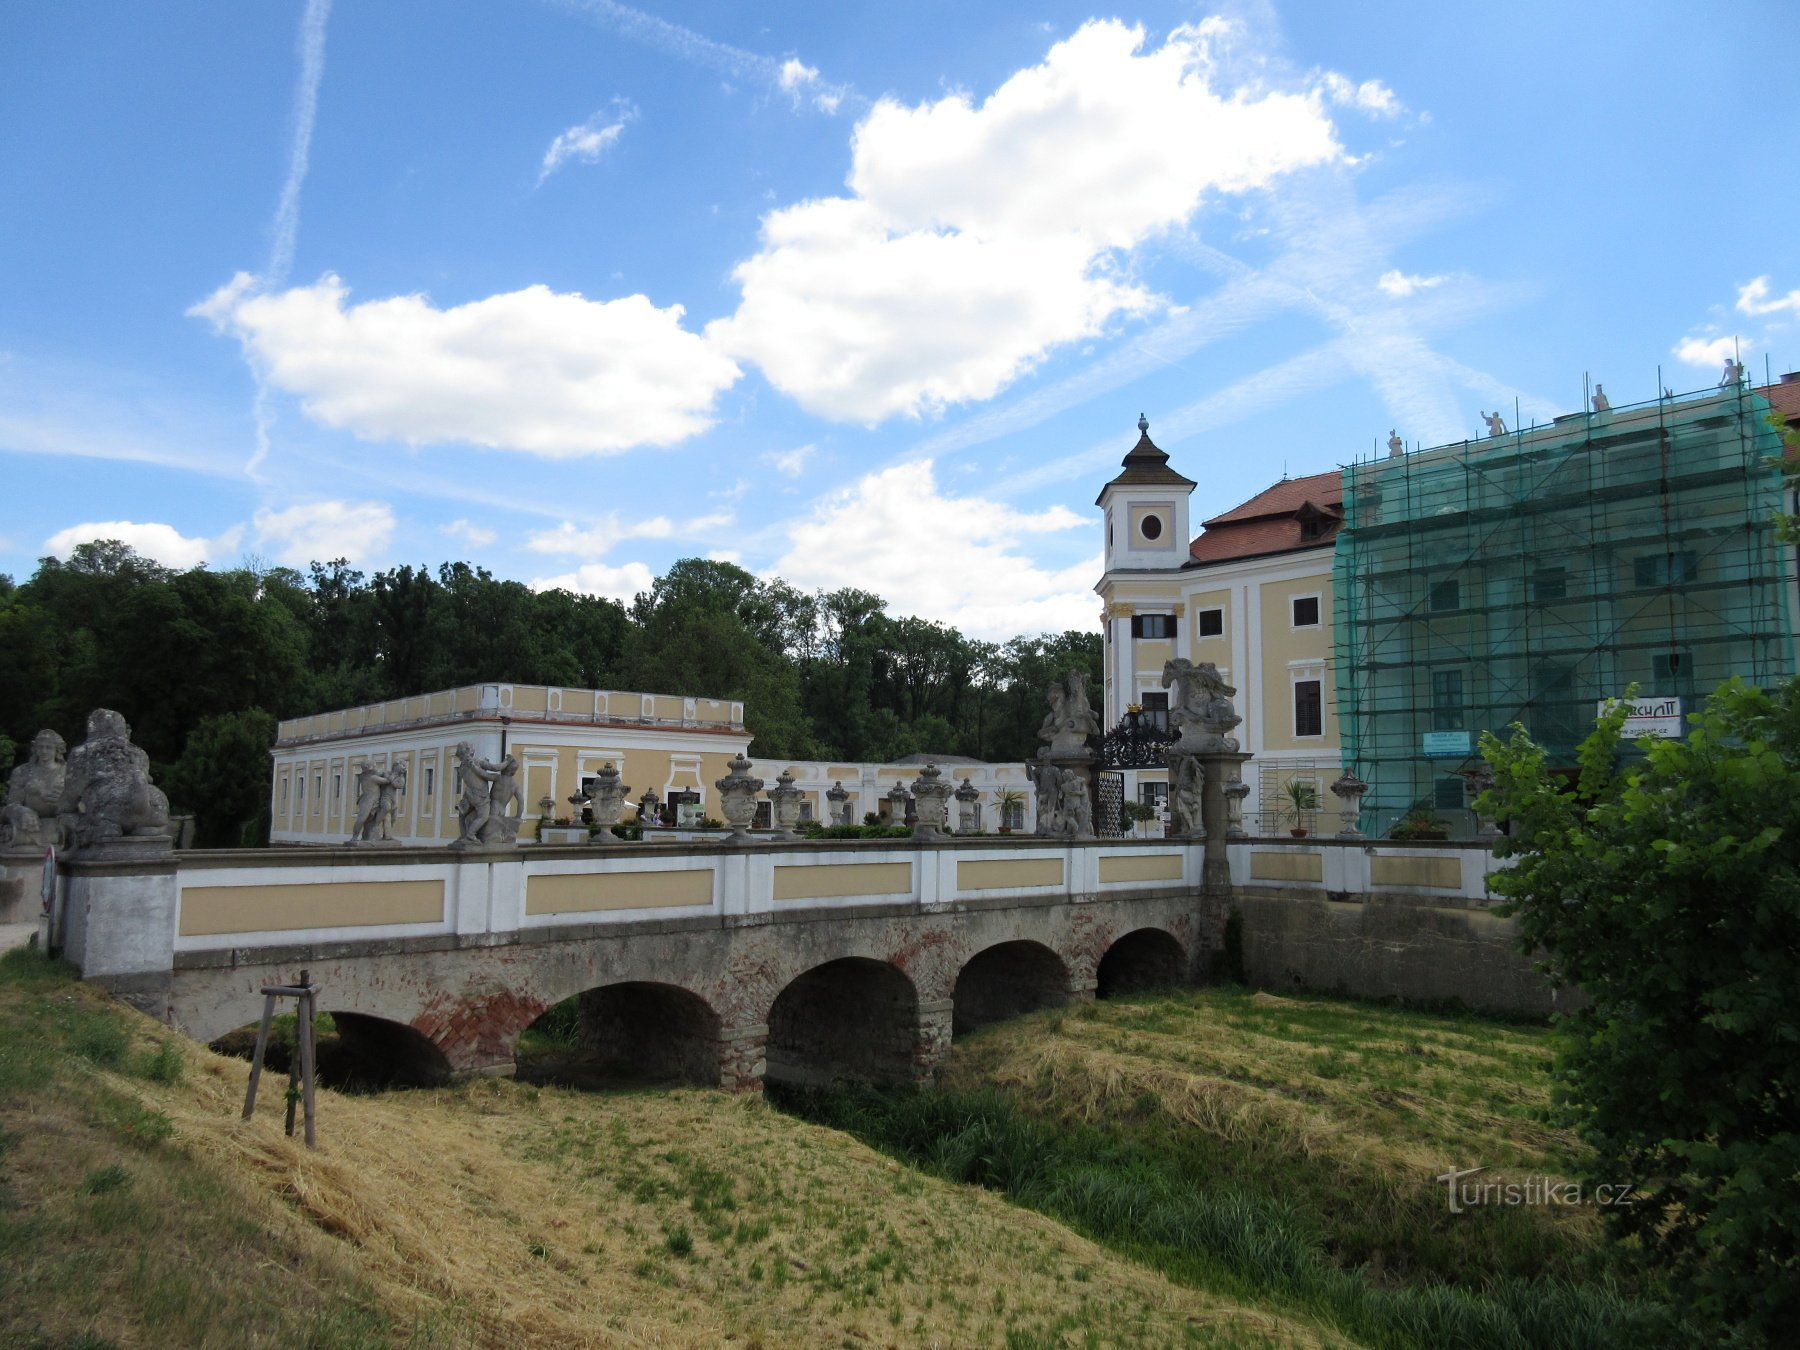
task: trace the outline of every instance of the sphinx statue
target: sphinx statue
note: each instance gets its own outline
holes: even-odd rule
[[[65,753],[67,744],[54,730],[42,729],[32,740],[29,759],[12,770],[8,780],[8,793],[5,806],[0,809],[0,848],[39,848],[55,843],[56,820],[66,777]]]
[[[87,718],[86,739],[69,754],[57,813],[58,827],[67,843],[79,848],[118,838],[170,838],[169,804],[164,793],[150,782],[148,754],[130,742],[130,728],[121,714],[109,709],[95,709]]]

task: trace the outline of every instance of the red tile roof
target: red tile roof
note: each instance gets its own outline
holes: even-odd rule
[[[1336,529],[1318,538],[1303,538],[1301,515],[1316,512],[1327,517],[1341,516],[1342,504],[1341,471],[1332,471],[1296,479],[1283,480],[1229,511],[1205,521],[1203,533],[1190,543],[1190,558],[1197,562],[1209,563],[1312,548],[1331,547]]]
[[[1774,410],[1785,415],[1793,425],[1800,425],[1800,379],[1783,376],[1782,382],[1758,388],[1756,392],[1767,398]]]
[[[1269,517],[1290,515],[1309,500],[1319,507],[1342,508],[1341,470],[1331,471],[1295,479],[1285,479],[1251,498],[1238,507],[1202,522],[1209,529],[1216,525]]]

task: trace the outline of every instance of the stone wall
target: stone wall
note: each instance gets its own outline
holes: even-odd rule
[[[1546,1015],[1570,1004],[1570,995],[1550,990],[1515,944],[1516,923],[1499,917],[1481,903],[1448,898],[1379,893],[1336,901],[1316,891],[1236,888],[1231,901],[1240,923],[1244,973],[1250,984],[1273,989],[1304,989],[1378,999],[1457,1001],[1479,1012]]]

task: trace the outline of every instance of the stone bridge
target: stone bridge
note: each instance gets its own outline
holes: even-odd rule
[[[1203,848],[1178,842],[1020,840],[854,841],[749,847],[638,845],[521,848],[496,854],[392,849],[273,850],[74,860],[64,866],[57,938],[87,979],[100,982],[196,1038],[209,1041],[260,1016],[262,986],[309,971],[346,1041],[422,1078],[512,1071],[515,1038],[550,1006],[579,995],[584,1042],[631,1070],[748,1091],[770,1080],[806,1083],[850,1076],[885,1083],[929,1080],[958,1030],[1122,989],[1203,979],[1223,937],[1227,901],[1202,887]]]

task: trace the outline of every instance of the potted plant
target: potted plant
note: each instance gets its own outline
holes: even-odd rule
[[[1157,818],[1159,813],[1155,805],[1148,802],[1136,801],[1127,801],[1121,804],[1121,813],[1125,821],[1131,825],[1132,833],[1135,837],[1142,837],[1142,827]]]
[[[1425,840],[1447,840],[1449,836],[1449,824],[1430,809],[1422,806],[1415,806],[1389,830],[1389,839],[1406,842]]]
[[[1285,785],[1284,792],[1288,802],[1287,813],[1292,822],[1291,836],[1297,838],[1307,837],[1306,823],[1319,807],[1317,788],[1308,781],[1295,779]]]
[[[1008,819],[1013,808],[1022,804],[1025,796],[1019,789],[1003,788],[997,792],[996,798],[999,815],[998,834],[1009,834],[1013,831]]]

